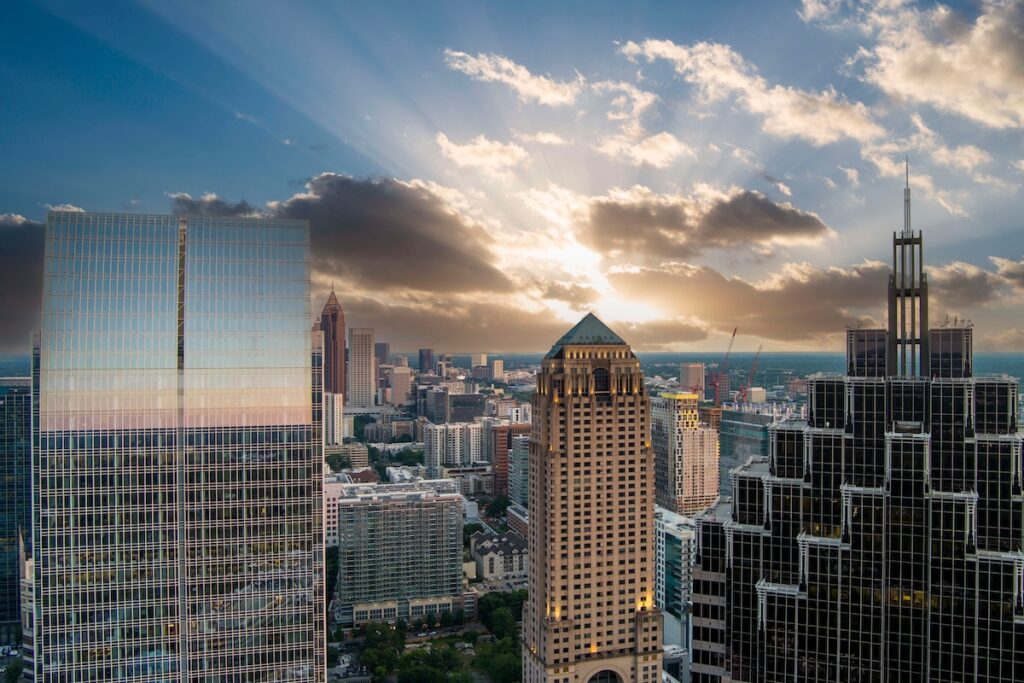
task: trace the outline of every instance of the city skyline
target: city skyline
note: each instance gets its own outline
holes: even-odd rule
[[[638,351],[719,349],[738,325],[737,350],[841,350],[843,326],[885,322],[874,292],[886,276],[877,249],[902,222],[895,207],[907,155],[915,201],[914,226],[928,228],[934,321],[950,313],[979,323],[978,351],[1017,350],[1024,341],[1024,238],[1015,209],[1024,175],[1019,63],[1021,3],[847,3],[807,0],[737,7],[596,6],[481,8],[441,5],[430,13],[306,3],[255,14],[230,5],[111,4],[102,12],[47,3],[14,2],[3,32],[1,87],[33,104],[0,113],[4,187],[0,189],[0,294],[6,313],[0,353],[25,353],[38,320],[42,259],[42,221],[47,206],[150,213],[253,214],[309,219],[312,233],[313,305],[320,309],[333,281],[351,326],[373,328],[398,351],[423,346],[461,351],[530,352],[591,310],[630,338]],[[784,49],[750,28],[767,25],[786,38]],[[41,39],[52,47],[43,54],[31,46]]]

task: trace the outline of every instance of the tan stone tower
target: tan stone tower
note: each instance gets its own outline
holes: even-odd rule
[[[654,469],[648,399],[638,361],[626,342],[590,313],[556,343],[544,359],[534,400],[529,467],[529,596],[523,619],[523,679],[525,683],[639,683],[661,681],[661,615],[654,603]]]

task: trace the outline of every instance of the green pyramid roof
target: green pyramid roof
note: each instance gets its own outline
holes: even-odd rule
[[[559,339],[547,354],[549,358],[556,357],[563,347],[571,345],[628,345],[624,340],[601,321],[592,313],[588,313],[584,318]]]

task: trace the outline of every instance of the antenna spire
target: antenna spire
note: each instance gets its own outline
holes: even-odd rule
[[[905,183],[904,198],[905,202],[904,233],[906,235],[911,233],[911,207],[909,179],[909,156],[905,156]]]

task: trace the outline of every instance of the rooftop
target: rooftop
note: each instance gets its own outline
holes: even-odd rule
[[[545,357],[554,358],[565,346],[578,345],[588,346],[593,345],[628,345],[625,341],[592,313],[588,314],[558,340]]]

